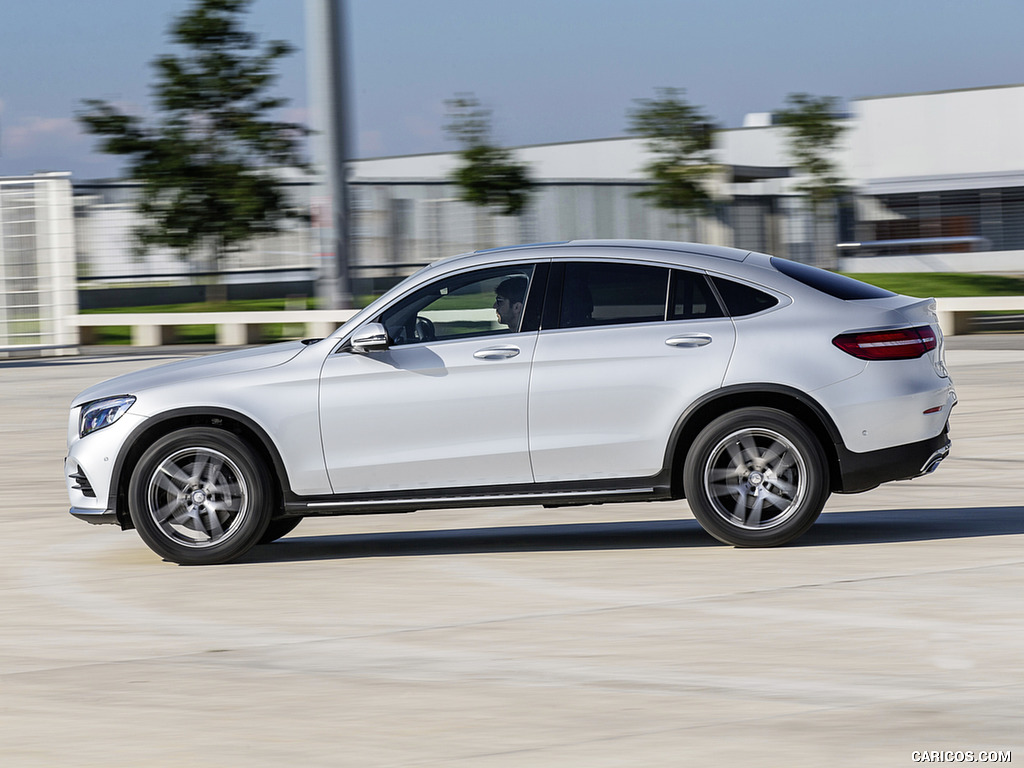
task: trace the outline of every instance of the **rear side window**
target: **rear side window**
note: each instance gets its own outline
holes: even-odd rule
[[[658,321],[664,321],[669,269],[643,265],[594,262],[572,262],[565,265],[558,326],[564,328]]]
[[[671,311],[668,319],[677,320],[724,317],[724,313],[715,297],[705,276],[681,270],[674,270],[672,274],[670,301],[669,306]]]
[[[773,296],[748,285],[717,277],[712,277],[712,281],[725,304],[729,315],[735,317],[753,314],[775,306],[779,301]]]
[[[849,300],[888,298],[897,294],[843,275],[800,263],[772,256],[771,263],[778,271],[808,286],[839,299]]]

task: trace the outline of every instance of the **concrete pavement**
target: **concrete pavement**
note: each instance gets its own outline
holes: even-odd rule
[[[0,760],[2,766],[587,766],[911,766],[921,751],[1008,752],[1024,761],[1024,622],[1020,597],[1024,590],[1024,351],[1015,344],[957,340],[947,355],[961,401],[953,413],[953,454],[934,475],[854,496],[834,496],[817,525],[793,547],[740,551],[717,543],[699,529],[683,502],[547,510],[532,507],[305,520],[291,536],[234,565],[186,569],[160,561],[132,534],[70,519],[61,474],[69,399],[90,383],[169,359],[178,352],[0,362],[0,465],[4,473],[0,518]]]

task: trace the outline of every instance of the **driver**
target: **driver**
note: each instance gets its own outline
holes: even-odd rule
[[[507,326],[512,333],[519,332],[528,283],[528,278],[524,275],[516,275],[505,279],[496,288],[496,297],[494,305],[499,322]]]

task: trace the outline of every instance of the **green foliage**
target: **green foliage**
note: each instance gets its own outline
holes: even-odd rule
[[[797,166],[809,179],[796,187],[807,195],[813,207],[837,198],[847,190],[832,159],[841,136],[846,129],[837,118],[839,100],[834,97],[815,97],[802,93],[794,93],[787,97],[788,108],[777,112],[778,122],[787,129],[791,153]]]
[[[983,296],[993,295],[1012,296],[1024,295],[1024,278],[1017,276],[1008,276],[960,273],[943,273],[922,272],[918,273],[860,273],[848,275],[854,278],[900,294],[925,298],[938,297]]]
[[[680,211],[703,209],[711,200],[702,182],[715,170],[710,157],[713,127],[710,118],[684,99],[685,90],[676,88],[659,88],[657,99],[636,99],[638,106],[629,113],[630,121],[628,131],[646,139],[648,148],[658,158],[644,168],[645,172],[655,182],[653,187],[637,194],[649,198],[659,207]]]
[[[130,306],[90,309],[81,310],[81,314],[117,314],[195,312],[258,311],[274,311],[290,309],[313,309],[314,299],[305,297],[298,302],[294,299],[274,298],[266,299],[233,299],[216,302],[192,302],[160,305]]]
[[[287,219],[303,219],[306,215],[291,208],[276,170],[284,167],[305,168],[299,146],[308,131],[301,125],[273,120],[268,115],[288,102],[265,94],[275,81],[274,64],[293,50],[287,43],[273,40],[261,46],[255,36],[241,29],[242,16],[253,0],[196,0],[195,5],[173,21],[170,31],[173,42],[185,49],[183,56],[165,55],[154,60],[157,78],[153,91],[157,115],[150,124],[101,100],[84,100],[85,111],[77,115],[87,132],[101,137],[100,149],[107,153],[126,156],[128,174],[143,185],[138,209],[147,223],[136,231],[141,245],[166,245],[187,256],[208,255],[215,259],[252,238],[277,233]]]
[[[444,128],[450,137],[463,146],[459,154],[463,162],[453,173],[453,181],[460,187],[462,200],[481,207],[498,207],[504,215],[519,215],[527,205],[533,184],[526,165],[515,161],[512,151],[494,145],[491,136],[491,111],[481,106],[479,101],[470,94],[462,94],[447,102],[449,122]]]
[[[296,309],[314,309],[315,301],[311,298],[303,299],[297,308],[295,299],[272,298],[268,299],[238,299],[215,302],[201,302],[158,305],[121,307],[82,310],[80,314],[116,314],[197,312],[257,311]],[[176,343],[189,344],[212,344],[216,342],[216,325],[200,324],[178,326],[176,330]],[[97,326],[93,330],[97,345],[127,345],[131,343],[131,326]],[[263,341],[269,342],[300,337],[302,330],[293,324],[275,323],[263,326]]]

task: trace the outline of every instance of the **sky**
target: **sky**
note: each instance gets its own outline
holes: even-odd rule
[[[865,97],[1024,83],[1024,0],[514,0],[346,0],[354,154],[361,158],[449,151],[457,148],[444,134],[445,100],[469,92],[492,110],[494,138],[506,147],[624,136],[635,99],[652,98],[660,87],[685,88],[687,99],[725,128],[740,127],[745,113],[775,111],[794,91],[839,98],[844,104]],[[150,115],[151,61],[175,50],[166,33],[174,17],[192,5],[192,0],[0,0],[0,177],[44,171],[70,171],[77,180],[118,176],[124,160],[97,152],[95,139],[81,132],[75,118],[83,99],[102,98],[143,117]],[[282,117],[308,124],[305,0],[253,0],[245,26],[263,39],[286,39],[300,50],[281,63],[275,94],[291,100]]]

